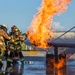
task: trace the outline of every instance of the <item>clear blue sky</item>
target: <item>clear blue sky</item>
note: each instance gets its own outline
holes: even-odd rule
[[[8,24],[9,30],[9,32],[12,25],[17,25],[17,26],[22,32],[26,32],[26,31],[28,28],[29,27],[34,15],[38,12],[38,7],[40,6],[41,2],[41,0],[0,0],[0,24]],[[67,13],[63,13],[59,16],[55,16],[54,18],[54,22],[58,23],[59,22],[60,23],[60,27],[62,27],[66,28],[66,30],[71,28],[71,27],[75,26],[75,0],[72,0],[66,12]]]

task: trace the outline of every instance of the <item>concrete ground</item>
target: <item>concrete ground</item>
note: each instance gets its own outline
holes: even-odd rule
[[[4,72],[0,73],[0,75],[75,75],[75,60],[71,60],[67,61],[67,65],[65,69],[59,69],[59,70],[47,67],[46,66],[46,62],[45,64],[46,58],[44,57],[25,57],[25,61],[23,66],[20,62],[19,60],[18,63],[16,66],[13,66],[13,71],[8,73],[5,73],[6,63],[6,61],[3,61],[4,65],[2,69],[3,71]],[[27,62],[30,61],[30,63]]]

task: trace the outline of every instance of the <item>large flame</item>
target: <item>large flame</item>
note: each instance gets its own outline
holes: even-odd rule
[[[39,7],[39,12],[35,15],[33,20],[30,26],[30,27],[27,32],[28,37],[30,41],[33,45],[37,47],[46,48],[48,46],[47,42],[48,38],[50,41],[51,39],[54,35],[54,31],[52,29],[51,31],[51,26],[53,19],[54,15],[58,14],[62,12],[65,12],[67,7],[70,2],[70,0],[42,0],[42,4],[40,8]]]

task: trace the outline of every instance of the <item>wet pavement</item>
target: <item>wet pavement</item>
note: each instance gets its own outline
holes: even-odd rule
[[[46,63],[46,58],[44,57],[25,57],[26,61],[25,59],[24,65],[21,64],[19,60],[17,65],[13,67],[13,71],[8,73],[5,72],[6,64],[5,60],[4,62],[3,60],[4,66],[2,69],[3,71],[4,72],[0,73],[0,75],[75,75],[75,60],[68,61],[67,64],[66,68],[62,69],[58,69],[58,70],[53,68],[47,67],[46,68],[46,64],[45,61]],[[29,63],[27,62],[30,61]]]

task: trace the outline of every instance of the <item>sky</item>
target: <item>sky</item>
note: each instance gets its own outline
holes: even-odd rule
[[[23,33],[26,32],[30,25],[33,19],[33,17],[38,11],[39,6],[40,8],[41,2],[43,0],[0,0],[0,24],[7,24],[8,26],[8,31],[10,31],[10,30],[13,25],[16,25]],[[54,29],[56,31],[60,31],[67,30],[73,27],[74,25],[75,27],[75,0],[72,0],[69,6],[68,5],[68,10],[67,8],[66,12],[63,13],[58,16],[57,14],[53,19],[52,29]]]

